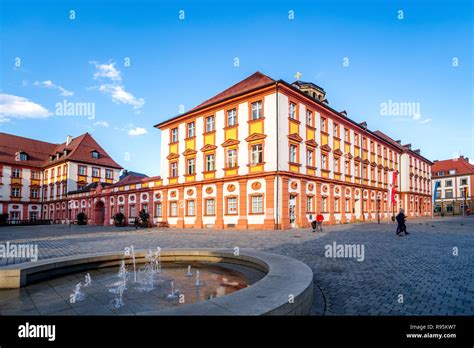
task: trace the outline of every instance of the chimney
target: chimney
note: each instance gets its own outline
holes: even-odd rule
[[[400,146],[401,144],[401,140],[396,140],[396,144],[397,142]]]
[[[70,145],[70,142],[71,144],[73,138],[72,137],[71,135],[67,135],[66,140],[66,146]]]

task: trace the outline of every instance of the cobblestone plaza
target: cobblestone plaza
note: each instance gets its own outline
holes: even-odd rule
[[[254,231],[171,229],[164,228],[140,229],[88,226],[71,226],[65,225],[22,227],[5,227],[0,229],[0,244],[13,243],[38,244],[39,259],[90,253],[123,250],[124,246],[134,245],[138,250],[158,246],[164,249],[171,248],[226,248],[255,249],[293,257],[309,265],[314,272],[315,293],[312,315],[474,315],[474,276],[472,270],[474,251],[474,217],[449,217],[431,219],[410,220],[407,225],[410,235],[402,237],[395,236],[395,225],[384,220],[380,225],[374,223],[338,225],[326,227],[322,233],[314,233],[309,229],[274,231]],[[12,301],[18,291],[29,291],[24,289],[0,291],[0,314],[32,314],[37,311],[34,301],[29,304]],[[362,245],[364,252],[363,261],[356,258],[332,258],[324,256],[327,246],[335,244],[342,245]],[[21,259],[1,259],[1,265],[28,261]],[[78,314],[65,302],[63,314]]]

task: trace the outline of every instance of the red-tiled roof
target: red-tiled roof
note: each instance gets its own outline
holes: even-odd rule
[[[172,118],[155,125],[155,127],[159,127],[164,124],[181,117],[191,112],[201,109],[205,107],[241,94],[247,92],[257,89],[276,82],[276,81],[269,77],[257,71],[253,74],[241,81],[221,92],[209,99],[191,109],[185,113]]]
[[[4,133],[0,133],[0,162],[6,163],[39,167],[44,167],[62,162],[68,160],[92,164],[121,169],[122,167],[113,160],[107,153],[92,137],[88,132],[73,139],[68,146],[66,143],[58,144],[54,144],[32,139]],[[27,153],[28,159],[20,162],[15,160],[15,154],[20,151]],[[96,150],[100,154],[98,159],[92,158],[92,151]],[[54,156],[54,160],[50,162],[50,156]],[[58,152],[60,155],[59,159],[55,159]],[[64,150],[69,150],[66,156]]]
[[[257,88],[262,87],[271,83],[275,81],[269,77],[257,71],[253,74],[243,80],[228,88],[222,92],[207,100],[190,110],[190,112],[218,102],[223,100]]]
[[[93,138],[89,133],[86,133],[73,139],[68,146],[65,142],[58,145],[55,149],[53,154],[60,153],[61,155],[59,159],[48,163],[49,164],[54,164],[66,160],[76,161],[120,169],[123,168],[113,160],[107,153]],[[92,158],[92,152],[96,150],[99,154],[99,158]],[[68,150],[67,156],[64,156],[64,150]]]
[[[458,158],[445,160],[435,161],[432,167],[432,172],[435,176],[439,172],[445,172],[444,176],[449,176],[449,170],[456,170],[456,175],[470,174],[474,174],[474,165],[470,164],[466,158],[460,157]]]
[[[51,143],[45,142],[23,137],[5,133],[0,133],[0,163],[19,164],[35,167],[42,167],[53,151],[56,145]],[[19,162],[15,160],[16,152],[22,151],[26,153],[29,158],[25,161]]]
[[[131,175],[128,175],[113,185],[116,186],[120,186],[134,184],[139,183],[145,181],[146,181],[150,178],[139,175],[129,174]]]

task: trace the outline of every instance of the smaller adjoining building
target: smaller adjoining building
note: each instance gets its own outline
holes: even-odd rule
[[[432,168],[434,197],[435,202],[434,209],[435,214],[460,215],[465,214],[468,208],[473,212],[474,206],[474,166],[470,163],[468,158],[461,156],[458,158],[435,161]]]

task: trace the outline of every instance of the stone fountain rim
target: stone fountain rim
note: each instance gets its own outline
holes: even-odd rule
[[[308,314],[312,305],[313,293],[313,272],[307,265],[300,261],[286,256],[250,249],[240,249],[239,255],[234,255],[234,249],[208,248],[189,249],[178,248],[174,249],[161,249],[162,262],[222,262],[240,265],[257,269],[266,273],[264,277],[249,287],[224,296],[212,299],[165,309],[140,312],[135,315],[291,315]],[[58,275],[118,265],[123,256],[123,251],[75,255],[45,259],[39,261],[12,265],[0,268],[0,288],[17,288],[25,286],[34,281],[45,280]],[[138,264],[144,261],[147,250],[135,250],[135,257]]]

